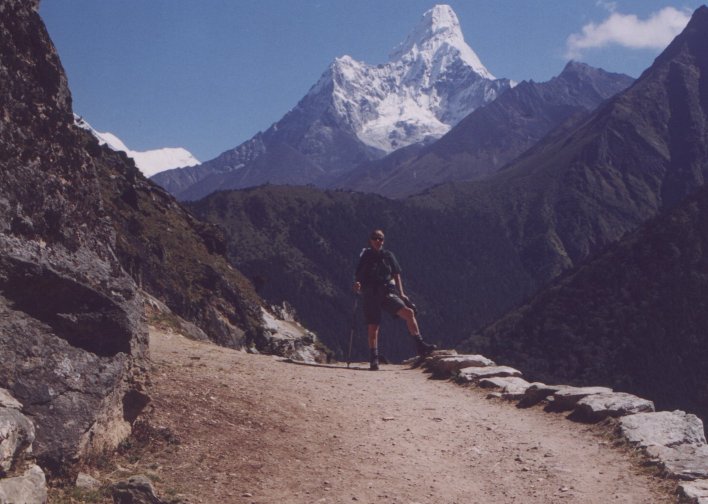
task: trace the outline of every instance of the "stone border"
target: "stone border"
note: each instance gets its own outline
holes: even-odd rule
[[[679,501],[692,504],[708,504],[708,450],[703,423],[697,416],[678,410],[671,412],[664,411],[656,412],[653,402],[624,392],[617,392],[605,387],[577,387],[565,385],[549,385],[537,382],[530,383],[523,379],[521,371],[505,366],[500,366],[482,355],[462,355],[453,350],[438,350],[423,360],[410,360],[405,363],[421,367],[438,379],[450,379],[461,385],[472,385],[491,390],[487,397],[517,402],[516,406],[522,408],[543,404],[546,412],[568,412],[567,419],[588,423],[596,423],[609,418],[615,419],[616,434],[639,452],[646,462],[659,468],[663,477],[677,480]]]

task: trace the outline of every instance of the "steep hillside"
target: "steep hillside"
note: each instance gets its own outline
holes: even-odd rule
[[[553,382],[596,383],[650,397],[663,409],[685,409],[708,419],[708,335],[708,197],[708,188],[704,187],[675,210],[652,221],[610,248],[600,256],[567,274],[543,290],[527,304],[476,334],[464,346],[495,355],[541,380]]]
[[[387,246],[395,252],[403,267],[406,290],[418,304],[423,332],[434,341],[451,345],[460,341],[471,327],[490,322],[533,292],[535,284],[513,253],[514,246],[504,235],[500,224],[493,215],[468,211],[463,214],[448,209],[419,206],[374,195],[341,191],[323,191],[309,187],[266,186],[249,190],[219,192],[188,206],[197,216],[223,227],[227,236],[227,253],[235,265],[253,281],[263,297],[273,303],[287,301],[293,305],[305,325],[313,329],[328,346],[344,358],[351,326],[354,296],[351,290],[354,268],[371,229],[383,227],[387,235]],[[390,319],[384,319],[384,334],[381,339],[382,350],[389,357],[398,359],[410,356],[414,349],[401,324],[390,326]],[[361,356],[366,350],[360,313],[357,313],[359,346],[354,348]]]
[[[141,288],[162,301],[175,313],[196,324],[202,332],[194,336],[211,339],[223,345],[238,348],[254,342],[261,330],[261,302],[250,282],[228,264],[224,257],[225,246],[221,232],[213,226],[200,222],[179,206],[172,196],[142,176],[130,160],[120,153],[98,146],[91,134],[83,134],[83,147],[91,154],[98,169],[101,192],[116,233],[116,254],[125,270],[133,277]]]
[[[358,168],[337,181],[334,186],[375,193],[391,197],[407,196],[444,182],[474,180],[486,177],[494,173],[539,141],[552,130],[572,118],[578,118],[594,109],[602,102],[628,87],[633,81],[626,75],[609,73],[578,62],[570,62],[560,75],[543,84],[525,80],[490,103],[475,110],[439,140],[413,154],[407,153],[404,163],[400,159],[404,153],[398,153]]]

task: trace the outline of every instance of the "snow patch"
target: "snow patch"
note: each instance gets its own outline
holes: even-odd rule
[[[144,151],[134,151],[130,149],[116,136],[109,132],[100,132],[94,129],[88,122],[78,115],[74,114],[75,125],[90,132],[98,140],[100,145],[105,145],[115,151],[120,151],[124,152],[133,159],[137,167],[146,177],[150,177],[162,171],[174,168],[178,168],[198,165],[201,162],[193,156],[189,151],[181,147],[173,148],[166,148]]]

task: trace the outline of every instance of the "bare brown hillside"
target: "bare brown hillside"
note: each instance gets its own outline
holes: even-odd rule
[[[518,410],[509,404],[485,399],[482,390],[459,387],[447,381],[431,380],[423,372],[400,366],[383,366],[383,371],[373,372],[335,367],[314,367],[289,364],[271,356],[253,355],[186,339],[178,334],[152,329],[151,334],[153,404],[138,440],[133,439],[119,460],[106,462],[104,469],[93,469],[94,475],[103,481],[137,473],[148,474],[162,499],[194,503],[463,503],[674,503],[672,485],[642,469],[598,427],[589,427],[537,409]]]

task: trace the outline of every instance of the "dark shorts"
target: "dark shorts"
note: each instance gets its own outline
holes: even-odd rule
[[[380,289],[364,289],[362,292],[363,304],[363,308],[365,320],[367,325],[375,324],[377,325],[381,323],[382,309],[395,317],[398,311],[406,306],[403,300],[396,294],[391,292],[386,288]]]

